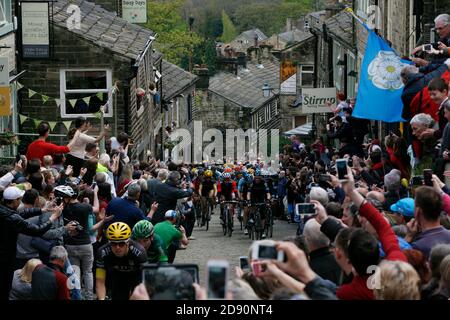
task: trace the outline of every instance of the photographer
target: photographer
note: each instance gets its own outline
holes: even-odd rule
[[[159,223],[164,222],[164,214],[169,210],[173,210],[176,208],[177,200],[192,196],[193,191],[190,187],[188,190],[187,187],[187,183],[181,179],[181,174],[177,171],[171,171],[168,176],[167,180],[163,183],[155,185],[154,192],[154,199],[158,204],[158,208],[152,218],[152,222],[155,226]]]
[[[55,188],[55,195],[57,199],[60,198],[64,204],[63,215],[65,221],[76,225],[75,230],[69,230],[67,235],[65,235],[64,240],[65,244],[71,264],[78,266],[81,274],[77,274],[79,278],[84,280],[85,296],[85,300],[93,300],[93,262],[94,258],[93,249],[88,231],[88,219],[92,212],[92,205],[85,203],[80,203],[77,198],[78,194],[78,190],[76,186],[59,186]]]
[[[178,247],[178,243],[181,243],[181,245],[187,246],[189,242],[187,238],[185,229],[180,225],[177,227],[175,226],[179,224],[179,214],[174,210],[168,210],[165,214],[165,221],[157,224],[154,228],[156,233],[161,239],[163,243],[163,247],[168,258],[168,263],[173,263]]]

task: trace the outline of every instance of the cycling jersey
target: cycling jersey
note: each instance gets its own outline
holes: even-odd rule
[[[164,248],[164,244],[160,236],[154,233],[152,242],[149,249],[147,250],[148,262],[151,263],[159,263],[163,262],[167,263],[168,262],[168,258],[165,252]]]
[[[231,180],[229,181],[228,181],[220,183],[220,185],[221,195],[224,196],[225,200],[228,201],[232,200],[232,195],[233,193],[237,193],[237,189],[236,182],[232,180]]]
[[[265,194],[269,193],[269,191],[265,184],[266,183],[258,183],[260,184],[253,183],[249,190],[251,199],[251,203],[263,203],[267,199],[267,195]]]
[[[214,181],[211,179],[204,179],[201,184],[202,188],[202,193],[201,195],[205,197],[209,196],[210,191],[213,190],[214,190],[215,181]]]
[[[111,244],[108,243],[99,248],[99,252],[96,264],[97,269],[96,276],[98,278],[106,278],[106,283],[111,284],[111,298],[114,300],[128,300],[131,293],[141,280],[141,265],[147,261],[147,255],[144,248],[141,245],[130,239],[129,242],[129,250],[127,255],[123,257],[117,257],[112,251]]]

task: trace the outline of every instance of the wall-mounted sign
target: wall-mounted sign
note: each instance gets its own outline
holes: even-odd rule
[[[21,18],[22,40],[22,54],[23,58],[49,58],[50,54],[49,31],[49,6],[48,2],[21,2]]]
[[[11,92],[10,93],[10,88],[9,86],[7,87],[0,87],[0,116],[9,116],[12,114],[11,109],[11,102],[10,98]]]
[[[8,58],[6,57],[0,57],[0,87],[4,87],[8,86],[9,88],[9,67]]]
[[[122,0],[122,18],[131,23],[147,23],[147,0]]]
[[[336,88],[308,88],[310,89],[302,88],[302,113],[306,114],[319,113],[328,113],[332,112],[330,108],[327,104],[327,101],[333,105],[337,104],[336,103]]]
[[[8,69],[10,73],[11,72],[16,68],[15,42],[15,38],[14,33],[12,33],[7,36],[0,39],[0,47],[5,47],[0,50],[0,57],[7,57],[8,59],[9,65]]]

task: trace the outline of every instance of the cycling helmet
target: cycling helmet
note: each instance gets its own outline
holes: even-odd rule
[[[135,239],[143,239],[148,238],[154,234],[154,227],[152,223],[150,221],[146,220],[142,220],[138,222],[137,222],[133,228],[132,233],[132,238]]]
[[[211,170],[207,170],[204,172],[204,176],[207,177],[212,177],[213,176],[213,172]]]
[[[56,187],[55,187],[54,191],[55,197],[60,198],[72,198],[77,196],[76,192],[69,186],[61,185]]]
[[[222,174],[222,178],[225,179],[230,179],[231,178],[231,174],[229,172],[225,172]]]
[[[121,222],[115,222],[117,223],[113,223],[107,228],[106,235],[107,237],[110,242],[122,242],[126,241],[130,238],[131,234],[131,230],[129,226],[125,223]]]
[[[227,173],[231,173],[232,172],[232,168],[230,167],[226,167],[228,168],[225,168],[224,172]]]

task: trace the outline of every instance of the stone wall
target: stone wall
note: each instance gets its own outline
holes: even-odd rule
[[[78,69],[83,68],[99,68],[112,70],[112,82],[119,80],[122,84],[116,98],[117,103],[114,107],[113,117],[105,118],[111,125],[111,134],[125,130],[125,118],[128,118],[128,131],[137,142],[150,133],[151,121],[148,102],[144,102],[144,111],[141,116],[137,116],[136,96],[135,91],[137,85],[131,66],[130,60],[93,44],[70,32],[65,29],[55,26],[54,51],[54,59],[25,60],[21,61],[21,68],[27,71],[20,80],[23,85],[35,91],[51,97],[60,98],[60,69],[69,68]],[[67,121],[72,120],[76,118],[61,118],[61,112],[53,100],[43,103],[41,96],[36,95],[31,98],[28,97],[28,91],[23,90],[19,92],[19,112],[29,117],[51,121]],[[140,75],[139,86],[145,87],[145,77],[151,80],[153,74],[150,47],[146,58],[150,66],[146,70],[151,70],[149,74],[145,73],[145,67],[143,62],[139,67],[138,75]],[[21,132],[35,132],[30,120],[21,127]],[[58,124],[52,133],[66,134],[67,130],[62,124]],[[125,98],[123,87],[129,83],[129,95]],[[95,127],[99,128],[99,120],[95,118],[89,118]],[[67,141],[63,138],[50,139],[61,144]],[[124,99],[128,99],[128,111],[126,113]],[[90,133],[96,135],[97,131]]]

